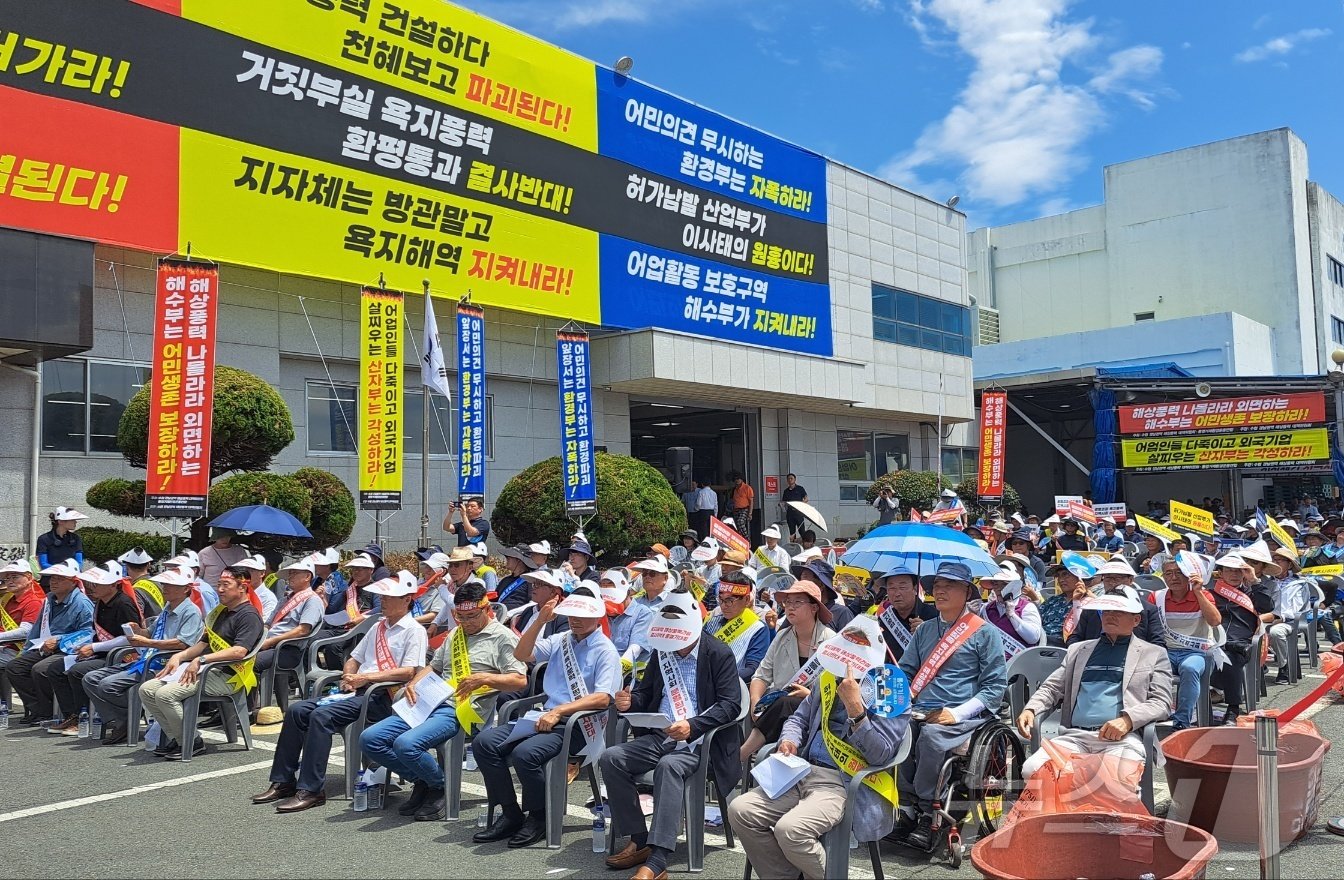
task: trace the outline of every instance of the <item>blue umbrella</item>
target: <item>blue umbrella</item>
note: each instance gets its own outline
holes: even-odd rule
[[[230,510],[211,521],[210,526],[286,537],[311,538],[311,533],[296,517],[281,509],[263,504],[238,507]]]
[[[922,575],[933,571],[942,561],[964,562],[976,578],[998,573],[999,566],[992,556],[967,535],[951,527],[931,523],[905,522],[880,526],[849,546],[841,560],[845,564],[878,573],[903,565]]]

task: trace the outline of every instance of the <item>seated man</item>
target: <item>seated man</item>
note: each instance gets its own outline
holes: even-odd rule
[[[715,637],[730,648],[737,664],[739,677],[744,681],[750,681],[765,655],[771,641],[770,632],[753,609],[754,589],[749,575],[739,570],[722,576],[718,585],[718,609],[704,622],[704,632]]]
[[[437,633],[429,631],[441,615],[447,618],[451,618],[455,584],[448,581],[449,555],[441,552],[431,552],[427,557],[419,561],[417,568],[418,575],[417,592],[413,598],[412,615],[427,631],[432,642]],[[437,648],[440,640],[431,646]]]
[[[265,557],[260,554],[246,556],[232,566],[239,570],[247,582],[249,589],[258,599],[261,606],[259,612],[264,623],[269,623],[278,606],[278,600],[271,587],[276,583],[275,577],[270,574],[269,565]],[[310,567],[313,556],[309,557]]]
[[[908,729],[909,712],[888,719],[869,713],[863,702],[859,680],[867,670],[850,667],[843,679],[828,668],[822,672],[810,693],[783,727],[777,752],[804,757],[813,767],[802,780],[776,798],[768,798],[759,787],[731,801],[725,816],[742,842],[746,855],[760,878],[791,878],[800,875],[811,880],[836,875],[828,873],[822,837],[844,817],[849,779],[860,768],[892,762]],[[877,840],[891,832],[895,785],[890,771],[872,775],[859,791],[853,807],[853,835],[861,842]],[[868,666],[878,665],[886,654],[876,622],[867,617],[858,617],[843,630],[839,638],[861,641],[848,647],[851,654],[868,654]]]
[[[714,738],[710,758],[721,803],[734,788],[741,776],[741,728],[733,722],[740,713],[742,696],[732,649],[716,639],[702,638],[699,609],[689,592],[672,595],[649,627],[648,644],[654,651],[645,674],[632,693],[623,689],[615,695],[616,709],[621,712],[660,713],[673,722],[663,730],[644,730],[632,740],[605,749],[600,762],[616,835],[630,837],[626,848],[605,860],[610,869],[625,870],[642,865],[633,876],[636,880],[667,879],[667,860],[674,850],[683,818],[684,791],[699,762],[699,740],[709,729],[732,724]],[[654,774],[652,833],[647,829],[635,780],[651,770]]]
[[[876,615],[892,662],[899,662],[915,628],[925,621],[937,616],[937,610],[924,602],[920,596],[918,575],[908,567],[900,566],[880,575],[874,574],[874,589],[882,591],[883,598]]]
[[[250,592],[242,569],[228,568],[220,575],[218,588],[219,604],[206,615],[202,637],[189,647],[173,655],[158,676],[140,685],[141,700],[147,712],[161,725],[162,737],[154,755],[171,760],[181,760],[182,754],[183,703],[201,686],[207,696],[227,696],[240,689],[254,687],[256,683],[251,661],[240,663],[263,638],[264,627],[259,610],[260,601]],[[209,670],[203,682],[200,678],[200,666],[214,662],[234,664]],[[185,746],[194,755],[202,753],[206,747],[198,735],[192,743]]]
[[[1276,598],[1254,576],[1254,570],[1237,552],[1230,552],[1214,562],[1214,577],[1210,586],[1216,608],[1221,616],[1226,638],[1223,648],[1229,662],[1214,672],[1211,678],[1211,686],[1223,689],[1226,706],[1222,723],[1235,724],[1243,709],[1245,669],[1249,662],[1260,663],[1260,656],[1251,657],[1251,642],[1262,626],[1261,615],[1272,612]],[[1144,603],[1155,612],[1156,606]]]
[[[1006,667],[1000,630],[969,610],[967,605],[975,591],[968,566],[957,562],[945,562],[920,581],[932,593],[939,617],[919,626],[898,666],[908,675],[913,706],[911,733],[915,738],[910,757],[899,769],[898,780],[901,792],[901,814],[897,832],[906,834],[908,845],[926,850],[932,846],[932,807],[938,775],[948,753],[964,742],[998,710],[1007,686]]]
[[[134,659],[134,652],[130,651],[123,625],[143,625],[142,610],[131,582],[122,580],[108,568],[96,567],[83,572],[81,576],[87,595],[96,602],[93,622],[94,640],[75,649],[76,662],[68,667],[52,668],[49,678],[59,704],[83,709],[87,700],[81,680],[87,674],[111,666],[120,667],[125,659]],[[73,718],[56,727],[49,728],[47,732],[78,736],[78,717]]]
[[[670,571],[667,560],[658,554],[634,564],[633,568],[639,578],[641,589],[634,597],[634,603],[642,606],[655,613],[659,610],[665,599],[667,589],[670,579]]]
[[[70,559],[40,570],[39,574],[48,578],[49,595],[45,598],[38,620],[31,628],[24,650],[7,664],[6,671],[13,690],[21,697],[25,711],[22,721],[31,726],[53,718],[55,694],[52,677],[57,669],[64,670],[66,654],[73,654],[77,647],[92,641],[94,604],[79,587],[82,576],[77,561]],[[77,723],[78,707],[72,704],[59,706],[62,714],[56,724]]]
[[[44,606],[45,596],[34,575],[33,566],[26,557],[0,566],[0,673],[18,655],[33,628],[39,624]]]
[[[454,547],[450,554],[434,553],[422,566],[431,571],[446,571],[447,575],[440,586],[430,588],[439,596],[428,632],[430,639],[436,639],[456,626],[453,612],[455,603],[452,598],[457,591],[469,583],[476,583],[485,588],[485,583],[475,575],[475,558],[469,546]]]
[[[589,584],[581,584],[563,602],[554,595],[539,608],[515,647],[515,657],[526,663],[547,661],[541,687],[545,696],[541,715],[535,719],[535,732],[517,740],[509,740],[516,722],[489,728],[476,736],[472,746],[491,803],[502,806],[502,812],[492,825],[472,836],[477,844],[507,839],[510,847],[527,847],[542,839],[546,834],[545,766],[560,754],[565,718],[584,710],[605,710],[621,685],[619,654],[599,628],[606,610]],[[582,735],[573,737],[573,748],[594,760],[600,753],[605,732],[600,720],[591,716],[580,723]],[[569,631],[541,638],[542,631],[558,614],[569,618]],[[510,764],[517,772],[522,793],[521,807],[509,772]],[[534,580],[534,590],[543,582]]]
[[[164,599],[163,609],[154,621],[150,631],[144,626],[132,626],[133,635],[128,638],[128,644],[138,650],[138,658],[128,666],[96,669],[85,674],[82,680],[84,692],[97,709],[104,723],[102,743],[109,745],[125,743],[128,733],[128,692],[140,684],[141,672],[147,663],[152,672],[162,668],[171,654],[183,651],[195,644],[203,636],[205,624],[201,611],[191,599],[191,586],[194,579],[188,569],[171,568],[154,577],[155,588]]]
[[[1267,627],[1267,634],[1278,666],[1276,683],[1284,684],[1289,681],[1291,660],[1297,649],[1296,640],[1291,638],[1300,618],[1309,614],[1316,599],[1311,580],[1298,576],[1298,561],[1295,554],[1283,548],[1276,548],[1273,552],[1273,557],[1282,571],[1273,609],[1261,616]]]
[[[1222,624],[1222,617],[1208,591],[1204,589],[1201,576],[1189,577],[1182,571],[1174,558],[1167,557],[1162,566],[1162,576],[1166,587],[1149,596],[1148,601],[1154,604],[1161,614],[1166,635],[1166,645],[1173,674],[1178,677],[1177,708],[1172,718],[1176,731],[1190,727],[1200,696],[1201,678],[1206,664],[1213,662],[1214,628]]]
[[[413,816],[416,821],[431,821],[444,817],[446,798],[444,771],[437,760],[436,749],[455,736],[463,726],[481,725],[490,715],[498,693],[518,691],[527,686],[526,664],[514,657],[517,636],[492,617],[484,585],[474,581],[459,588],[454,596],[453,613],[457,626],[434,653],[429,665],[421,668],[403,692],[411,706],[418,701],[417,687],[430,673],[445,677],[455,693],[437,707],[423,723],[413,729],[395,712],[362,732],[359,746],[370,759],[413,782],[411,795],[398,811],[401,816]]]
[[[270,773],[270,786],[250,799],[256,804],[274,803],[277,813],[294,813],[325,804],[325,776],[333,736],[359,717],[367,688],[374,683],[406,683],[425,662],[427,639],[424,628],[409,614],[416,587],[414,576],[404,571],[364,588],[381,598],[382,619],[369,630],[346,660],[337,695],[307,699],[292,704],[287,708]],[[381,689],[369,702],[367,717],[371,722],[381,720],[391,714],[391,692]]]
[[[1104,595],[1117,595],[1124,594],[1138,597],[1138,590],[1132,583],[1137,575],[1122,557],[1116,556],[1107,561],[1096,570],[1101,580]],[[1134,632],[1135,636],[1150,644],[1165,645],[1165,633],[1160,614],[1155,606],[1142,602],[1142,619]],[[1100,614],[1083,613],[1080,617],[1073,639],[1083,641],[1100,638],[1102,631]]]
[[[553,599],[557,601],[563,600],[565,592],[559,572],[543,568],[522,575],[531,584],[531,597],[529,601],[508,613],[504,622],[520,635],[530,626],[542,607]],[[553,616],[545,625],[540,635],[543,639],[569,628],[568,616]],[[595,595],[597,591],[590,585],[589,592]]]
[[[648,607],[633,602],[631,598],[631,587],[623,569],[608,569],[600,577],[601,595],[606,607],[610,632],[609,637],[620,655],[623,674],[629,674],[637,665],[641,667],[648,654],[647,636],[654,614]]]
[[[1147,725],[1165,720],[1171,714],[1172,678],[1165,646],[1149,644],[1134,634],[1142,619],[1143,605],[1137,598],[1121,593],[1090,599],[1085,606],[1089,612],[1099,612],[1104,633],[1096,640],[1074,640],[1068,649],[1064,662],[1037,688],[1015,722],[1022,737],[1030,739],[1036,716],[1057,707],[1061,708],[1060,733],[1052,740],[1072,752],[1089,754],[1110,753],[1144,763],[1145,752],[1140,730]],[[1028,777],[1045,761],[1043,750],[1027,761],[1023,774]]]
[[[324,600],[313,588],[316,573],[315,554],[282,567],[277,574],[285,577],[289,588],[284,602],[274,609],[274,614],[268,619],[269,625],[255,660],[255,669],[258,674],[265,673],[277,664],[283,669],[294,669],[300,665],[308,637],[321,625],[325,610]],[[256,696],[254,691],[249,700],[250,704],[256,702]]]
[[[1040,615],[1049,646],[1064,647],[1070,639],[1076,637],[1076,631],[1083,618],[1082,610],[1083,604],[1091,595],[1090,580],[1096,577],[1096,570],[1085,558],[1075,553],[1065,554],[1062,562],[1050,565],[1047,569],[1047,576],[1055,578],[1057,593],[1047,598],[1041,605]]]

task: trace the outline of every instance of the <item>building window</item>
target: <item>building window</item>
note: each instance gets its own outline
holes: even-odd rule
[[[1332,282],[1338,286],[1344,287],[1344,264],[1333,257],[1327,255],[1327,260],[1329,276]]]
[[[357,452],[358,416],[356,405],[358,386],[351,384],[330,385],[324,382],[309,381],[307,385],[308,453],[319,455],[337,454],[352,455]],[[430,427],[430,456],[449,456],[455,448],[456,409],[441,395],[433,394],[431,398]],[[404,390],[403,403],[403,457],[421,455],[423,431],[421,390]],[[493,458],[493,396],[487,394],[485,404],[485,442],[487,459]]]
[[[868,487],[879,477],[898,470],[909,469],[909,436],[866,431],[854,431],[840,430],[837,434],[838,475],[840,483],[840,501],[864,501]]]
[[[916,294],[875,284],[872,288],[873,333],[874,339],[918,348],[969,357],[971,352],[970,310],[963,306]]]
[[[1331,332],[1332,340],[1337,344],[1344,345],[1344,321],[1337,317],[1331,316]]]
[[[1135,322],[1151,321],[1155,320],[1155,312],[1150,311],[1148,312],[1135,313],[1134,318]]]
[[[44,451],[89,454],[121,454],[116,439],[120,421],[128,403],[150,377],[149,367],[143,364],[98,360],[63,359],[44,362],[42,366],[43,389],[42,446]]]
[[[943,447],[942,452],[942,468],[943,476],[955,485],[970,480],[976,479],[978,472],[978,449],[973,448]]]

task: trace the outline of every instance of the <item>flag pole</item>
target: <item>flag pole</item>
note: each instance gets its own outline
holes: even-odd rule
[[[420,536],[420,547],[429,547],[429,456],[430,434],[429,424],[430,416],[430,387],[422,381],[422,452],[421,459],[422,481],[421,494],[422,510]],[[422,282],[426,305],[428,305],[430,296],[430,282],[427,278]]]

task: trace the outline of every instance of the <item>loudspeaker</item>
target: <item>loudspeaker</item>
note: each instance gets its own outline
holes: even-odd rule
[[[679,495],[692,490],[692,474],[693,450],[689,447],[669,447],[665,452],[665,472],[675,492]]]

